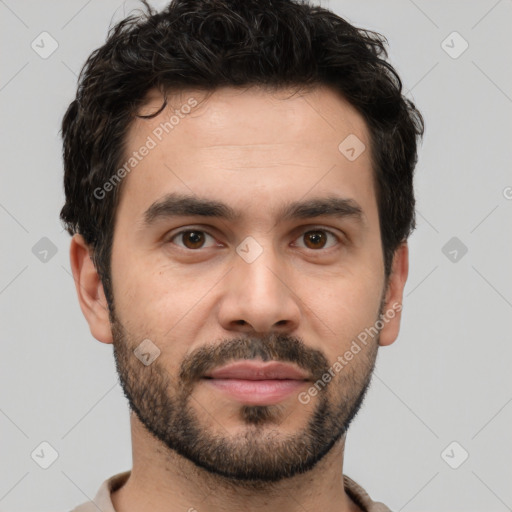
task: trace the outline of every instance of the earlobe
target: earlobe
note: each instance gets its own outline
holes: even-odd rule
[[[110,324],[108,306],[100,278],[91,257],[90,250],[81,235],[77,234],[71,239],[70,254],[70,262],[76,289],[80,306],[86,320],[88,322],[91,333],[98,341],[105,343],[112,343],[112,334]]]
[[[381,319],[384,324],[380,333],[379,345],[384,346],[391,345],[398,337],[400,325],[404,287],[408,276],[409,263],[407,242],[403,242],[397,249],[394,255],[391,273],[389,277]]]

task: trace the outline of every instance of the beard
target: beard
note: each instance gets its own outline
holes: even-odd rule
[[[306,346],[300,338],[273,333],[263,337],[244,337],[223,340],[215,345],[206,345],[188,354],[181,362],[178,374],[174,377],[165,369],[160,356],[147,367],[133,354],[141,338],[125,331],[111,308],[111,320],[115,361],[121,385],[130,407],[145,428],[168,449],[191,461],[194,465],[237,486],[254,490],[310,470],[324,457],[346,432],[361,406],[370,384],[378,349],[378,336],[334,377],[311,399],[309,418],[301,428],[286,434],[278,428],[297,407],[306,407],[298,400],[293,410],[281,404],[271,405],[238,405],[238,418],[244,428],[231,435],[225,428],[215,430],[206,425],[197,413],[208,412],[192,395],[193,390],[207,371],[235,360],[251,360],[276,361],[294,363],[313,376],[311,386],[329,372],[331,366],[322,352]],[[346,351],[346,345],[340,343],[340,355]]]

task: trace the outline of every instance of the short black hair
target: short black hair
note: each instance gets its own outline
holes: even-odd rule
[[[92,53],[81,71],[75,100],[71,102],[62,122],[65,202],[60,215],[69,234],[80,233],[92,250],[93,260],[101,278],[109,305],[113,305],[110,267],[115,215],[122,187],[117,187],[100,199],[93,193],[112,177],[122,162],[128,128],[143,104],[147,93],[155,87],[161,91],[196,89],[212,92],[223,86],[242,87],[256,85],[277,89],[295,87],[299,89],[325,85],[340,93],[363,117],[369,130],[375,187],[378,207],[386,278],[390,275],[393,256],[400,243],[407,239],[415,226],[413,174],[417,159],[417,143],[424,133],[423,118],[413,103],[402,94],[402,83],[395,69],[387,62],[386,39],[378,33],[357,28],[331,11],[300,0],[173,0],[163,11],[157,12],[143,0],[144,12],[124,19],[110,30],[105,44]]]

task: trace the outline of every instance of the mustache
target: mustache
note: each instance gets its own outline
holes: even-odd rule
[[[261,359],[265,362],[272,361],[287,363],[294,363],[311,374],[315,381],[321,378],[329,369],[328,361],[321,351],[306,346],[301,338],[277,333],[271,333],[262,337],[250,336],[224,340],[217,344],[212,344],[201,347],[186,356],[181,365],[179,376],[180,381],[185,385],[190,385],[202,378],[206,372],[236,360],[246,360]]]

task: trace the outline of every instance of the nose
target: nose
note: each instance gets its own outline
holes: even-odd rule
[[[225,287],[218,311],[220,323],[224,329],[237,332],[266,334],[270,332],[287,333],[297,330],[299,324],[301,311],[300,306],[300,300],[293,290],[294,286],[290,269],[288,269],[271,248],[265,248],[258,258],[250,263],[236,255],[234,261],[234,267],[227,275],[223,282]]]

